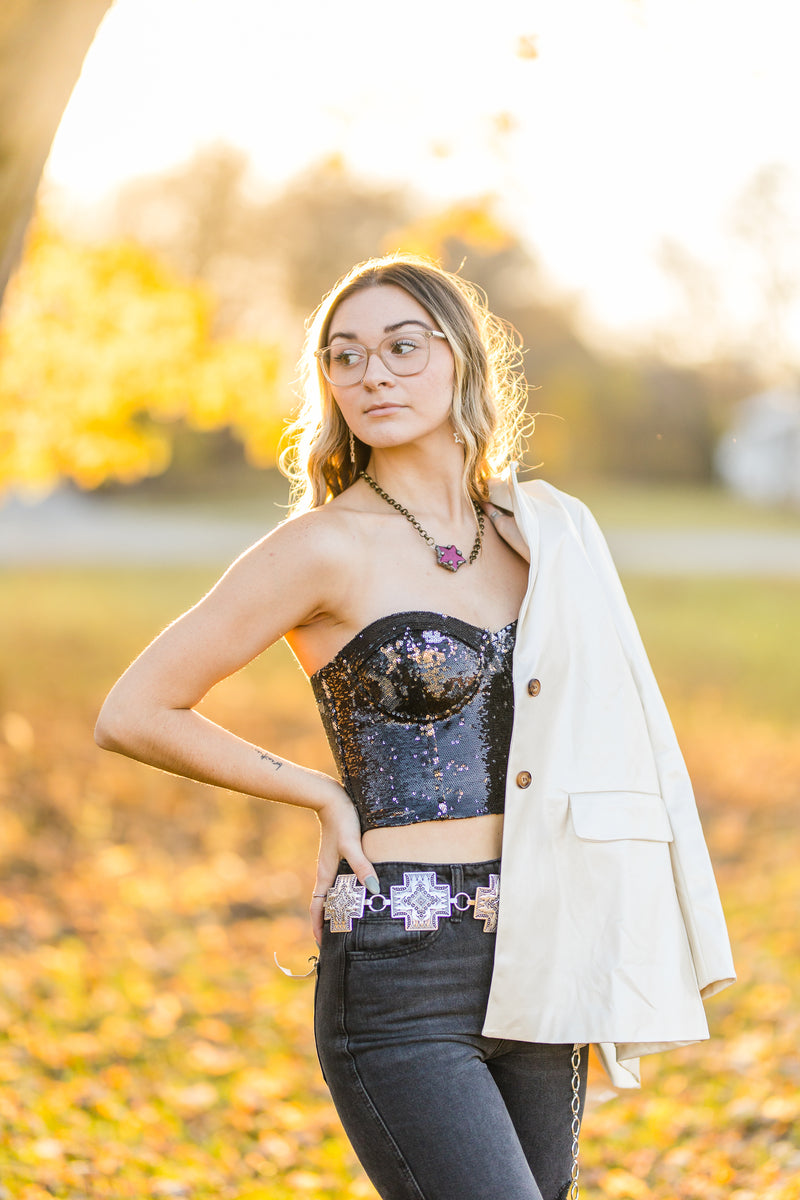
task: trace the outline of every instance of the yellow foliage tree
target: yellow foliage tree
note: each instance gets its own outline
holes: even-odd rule
[[[31,233],[26,258],[8,294],[0,335],[0,489],[15,485],[45,491],[66,477],[89,489],[113,478],[127,483],[163,471],[170,461],[172,427],[180,419],[198,430],[230,427],[254,462],[263,463],[273,460],[284,419],[277,397],[282,363],[277,349],[259,342],[212,337],[213,299],[201,285],[182,281],[165,269],[148,251],[132,243],[87,245],[72,241],[42,223]]]
[[[393,231],[383,238],[383,247],[387,253],[401,247],[404,251],[442,260],[446,259],[448,245],[454,242],[489,253],[497,253],[515,244],[515,237],[492,212],[491,198],[482,198],[453,204]]]

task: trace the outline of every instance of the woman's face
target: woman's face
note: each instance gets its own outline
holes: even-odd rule
[[[452,441],[450,421],[454,382],[454,360],[449,346],[443,338],[430,338],[429,343],[430,355],[426,367],[418,374],[407,376],[394,374],[377,353],[370,353],[364,378],[360,383],[348,386],[331,386],[332,393],[349,427],[360,441],[376,448],[391,448],[443,433]],[[370,349],[375,348],[389,335],[402,339],[401,335],[439,329],[427,310],[396,284],[368,287],[348,297],[338,305],[329,324],[328,345],[334,347],[354,341]]]

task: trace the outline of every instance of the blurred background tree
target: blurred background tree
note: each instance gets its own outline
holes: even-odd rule
[[[514,326],[522,341],[531,412],[539,414],[530,455],[558,483],[586,474],[612,474],[624,478],[705,482],[711,478],[713,446],[733,404],[753,387],[753,374],[743,363],[726,360],[717,346],[708,365],[678,366],[658,349],[626,355],[599,347],[582,333],[577,304],[552,289],[532,252],[498,215],[491,195],[438,207],[405,189],[381,187],[357,178],[337,158],[320,161],[273,193],[251,178],[246,157],[235,149],[217,144],[166,176],[139,180],[121,193],[105,226],[91,241],[41,225],[9,300],[2,334],[0,471],[6,487],[20,481],[45,487],[66,476],[89,488],[113,478],[126,483],[166,472],[170,485],[189,489],[204,471],[243,475],[244,463],[273,465],[283,421],[293,407],[292,382],[306,316],[344,270],[368,256],[402,249],[426,254],[483,287],[491,307]]]
[[[729,360],[719,345],[709,343],[708,363],[690,367],[671,362],[670,345],[635,354],[599,349],[582,332],[577,303],[553,290],[529,247],[499,217],[491,194],[439,207],[406,189],[380,187],[354,177],[339,159],[321,160],[272,195],[249,180],[246,157],[231,148],[216,145],[169,175],[138,181],[119,195],[112,229],[150,247],[179,270],[208,283],[219,298],[218,322],[223,329],[281,336],[285,366],[299,354],[303,320],[342,273],[369,255],[401,250],[425,254],[462,273],[486,290],[490,305],[516,328],[523,342],[531,411],[540,413],[530,456],[555,476],[608,472],[634,479],[709,481],[713,445],[734,404],[753,387],[753,375],[744,362]]]
[[[202,431],[228,429],[242,443],[251,462],[272,464],[286,406],[276,392],[281,352],[265,344],[241,338],[212,338],[214,300],[202,283],[182,281],[145,249],[132,242],[112,241],[90,246],[68,239],[41,222],[32,232],[24,266],[10,287],[0,337],[0,481],[44,491],[66,478],[91,489],[112,478],[127,483],[164,471],[171,460],[173,443],[182,427]]]
[[[760,310],[756,313],[749,352],[756,360],[771,368],[777,384],[796,383],[797,367],[789,331],[793,305],[800,290],[800,224],[790,195],[792,183],[791,173],[785,165],[773,163],[758,170],[740,192],[732,214],[733,232],[746,251],[750,260],[753,295],[759,298]]]

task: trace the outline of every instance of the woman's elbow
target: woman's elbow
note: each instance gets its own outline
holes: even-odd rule
[[[101,749],[128,755],[134,754],[135,725],[130,715],[125,712],[120,704],[116,702],[112,691],[104,703],[98,715],[94,730],[94,740]]]
[[[103,708],[98,716],[94,729],[94,739],[97,746],[104,750],[122,752],[122,744],[114,729],[114,725]]]
[[[114,737],[106,723],[98,719],[94,728],[94,741],[101,750],[120,752],[121,748],[119,741]]]

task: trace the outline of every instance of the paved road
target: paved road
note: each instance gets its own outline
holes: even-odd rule
[[[0,509],[0,565],[67,565],[224,565],[269,530],[282,514],[278,508],[266,509],[264,521],[210,518],[174,508],[161,510],[139,509],[106,499],[62,492],[32,507],[13,500]],[[618,567],[624,571],[639,571],[651,574],[762,574],[800,578],[800,533],[744,530],[610,528],[605,530]]]

